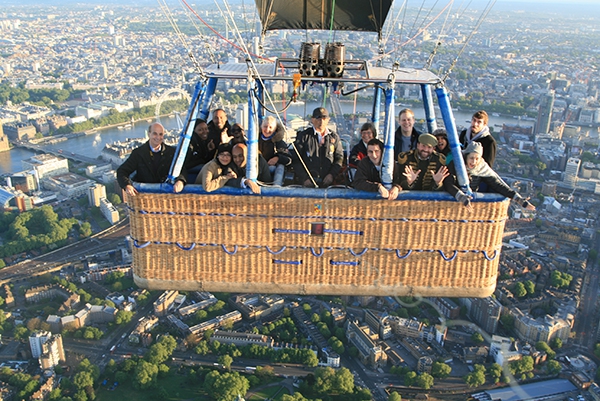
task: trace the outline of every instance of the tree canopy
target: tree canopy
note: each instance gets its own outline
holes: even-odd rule
[[[78,222],[74,219],[60,219],[50,205],[45,205],[40,208],[33,209],[19,214],[4,214],[1,225],[7,227],[5,237],[5,242],[0,248],[0,258],[36,249],[55,244],[60,245],[65,244],[69,233],[72,228]]]

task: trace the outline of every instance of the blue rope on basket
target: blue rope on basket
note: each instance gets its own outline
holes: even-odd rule
[[[396,252],[396,256],[400,259],[405,259],[412,254],[412,250],[408,250],[406,254],[405,255],[401,255],[400,252],[401,251],[397,249],[395,252]]]
[[[439,254],[442,256],[445,261],[452,261],[457,257],[458,253],[459,252],[455,250],[453,256],[451,257],[447,257],[442,250],[438,250]]]
[[[194,249],[196,245],[196,243],[192,243],[189,247],[185,247],[185,246],[178,242],[176,242],[176,245],[181,249],[185,251],[190,251]]]
[[[350,252],[353,256],[361,256],[365,254],[368,250],[368,248],[364,248],[361,252],[355,253],[352,248],[348,248]]]
[[[498,255],[499,254],[498,250],[496,250],[494,251],[494,255],[493,257],[489,257],[486,251],[481,251],[486,259],[489,261],[491,261],[495,259]]]
[[[234,250],[232,251],[228,251],[225,245],[221,245],[223,251],[230,255],[234,255],[236,254],[238,250],[238,246],[236,245],[234,246]]]
[[[265,246],[266,249],[269,253],[274,254],[276,255],[281,253],[286,250],[287,247],[286,246],[282,246],[280,250],[276,251],[270,250],[272,249],[268,246]]]

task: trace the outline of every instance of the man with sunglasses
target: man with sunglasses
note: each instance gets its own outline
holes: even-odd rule
[[[338,135],[327,128],[330,119],[328,111],[322,107],[318,107],[313,112],[311,120],[312,126],[303,131],[299,132],[294,143],[295,147],[293,154],[294,170],[298,180],[304,187],[314,187],[314,183],[323,188],[330,186],[342,168],[343,156],[343,151],[340,139]]]

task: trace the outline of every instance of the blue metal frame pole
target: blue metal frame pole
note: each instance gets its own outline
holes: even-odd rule
[[[427,84],[421,84],[421,90],[422,94],[425,113],[426,121],[429,133],[433,133],[437,129],[437,125],[433,103],[433,99],[431,91],[431,85]]]
[[[394,157],[395,133],[395,90],[394,88],[395,82],[391,82],[385,93],[385,121],[384,130],[385,134],[384,147],[381,177],[382,175],[382,183],[387,189],[391,188],[393,179]]]
[[[458,184],[462,191],[468,194],[472,193],[469,186],[469,181],[464,161],[462,154],[457,130],[447,91],[444,87],[440,87],[435,90],[438,98],[438,102],[447,133],[448,139],[448,145],[452,153]]]
[[[259,113],[258,111],[257,100],[254,98],[251,86],[253,81],[249,77],[248,84],[248,151],[247,156],[248,158],[246,166],[246,178],[256,181],[258,174],[258,131],[259,127],[257,118]]]
[[[381,96],[382,90],[379,86],[375,86],[374,91],[374,96],[372,112],[372,122],[377,130],[378,132],[379,130],[380,116],[381,100]]]
[[[198,118],[205,119],[208,123],[208,117],[210,113],[209,108],[213,98],[218,80],[218,78],[212,77],[208,79],[205,92],[202,98],[202,101]]]
[[[171,164],[170,171],[167,181],[173,183],[180,174],[184,164],[191,137],[193,134],[198,107],[199,99],[201,99],[204,86],[202,82],[198,82],[195,87],[194,93],[188,111],[186,119],[186,124],[182,130],[175,153],[175,156]]]
[[[262,104],[265,104],[264,99],[264,87],[261,82],[261,81],[257,79],[256,81],[257,89],[257,95],[260,100],[261,98]],[[257,114],[257,121],[260,123],[258,124],[262,123],[263,117],[264,119],[265,112],[263,107],[257,105],[256,116]]]

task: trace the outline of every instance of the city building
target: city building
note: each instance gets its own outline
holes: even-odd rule
[[[547,134],[550,130],[550,125],[552,117],[552,113],[554,105],[555,93],[554,91],[551,91],[541,97],[540,103],[538,111],[538,117],[536,123],[536,134]]]
[[[472,319],[476,323],[486,332],[493,335],[496,332],[500,319],[503,308],[499,301],[493,297],[488,297],[486,298],[464,298],[460,299],[461,303],[466,306],[467,312]]]
[[[32,195],[33,192],[38,190],[39,188],[36,176],[35,171],[25,171],[9,174],[6,178],[6,184],[10,187],[22,192],[28,195]]]
[[[212,330],[220,328],[220,327],[232,325],[242,320],[242,314],[238,311],[233,311],[225,314],[191,327],[189,329],[190,333],[200,335],[207,330]]]
[[[360,326],[357,321],[349,320],[346,323],[346,336],[351,344],[355,346],[358,350],[358,359],[364,364],[373,367],[385,366],[387,362],[387,356],[382,347],[376,344],[376,339],[378,335],[372,332],[368,325]]]
[[[2,152],[10,150],[8,136],[4,134],[4,131],[2,126],[0,123],[0,152]]]
[[[572,188],[577,184],[579,171],[581,164],[581,160],[573,157],[568,159],[565,170],[564,179],[564,183],[568,185]]]
[[[556,195],[557,186],[557,182],[552,180],[549,180],[542,183],[542,194],[545,196],[555,197]]]
[[[59,175],[55,175],[48,177],[41,181],[44,188],[57,192],[68,198],[78,197],[83,195],[87,195],[90,187],[96,184],[91,180],[73,173],[66,173]]]
[[[166,316],[170,308],[174,303],[176,299],[180,292],[176,291],[167,291],[163,292],[157,300],[153,303],[153,307],[155,315],[160,317],[161,316]]]
[[[418,321],[410,319],[406,319],[394,316],[390,316],[387,320],[391,326],[394,334],[399,338],[409,337],[412,338],[421,338],[422,334],[423,324]]]
[[[46,331],[36,331],[30,335],[29,340],[30,347],[33,358],[39,358],[42,354],[44,352],[42,348],[42,344],[44,344],[50,338],[52,334]]]
[[[116,224],[119,220],[119,213],[116,207],[104,197],[100,199],[100,209],[104,217],[112,224]]]
[[[33,358],[39,359],[40,365],[43,369],[50,369],[62,362],[66,362],[61,334],[52,335],[50,332],[44,331],[38,331],[31,334],[29,338],[30,347]]]
[[[448,298],[442,298],[438,297],[433,299],[433,303],[438,307],[438,311],[445,317],[449,319],[457,319],[460,314],[460,306],[458,305],[452,300]]]
[[[55,334],[50,337],[42,346],[44,351],[39,358],[40,367],[44,370],[51,369],[60,364],[66,362],[65,352],[63,347],[62,336],[59,334]]]
[[[564,343],[568,340],[571,330],[569,322],[564,319],[547,315],[542,318],[535,319],[528,314],[523,312],[517,308],[512,309],[515,319],[515,332],[520,339],[533,343],[543,341],[548,343],[555,338],[560,338]]]
[[[65,174],[69,172],[67,159],[45,154],[40,154],[34,156],[29,159],[22,161],[23,169],[26,170],[35,170],[39,180],[48,177]]]
[[[101,201],[102,198],[106,198],[106,186],[97,183],[92,185],[88,189],[88,197],[90,206],[100,207]]]
[[[233,344],[238,347],[242,347],[248,345],[256,345],[269,347],[273,347],[274,343],[273,338],[265,335],[246,333],[240,333],[232,331],[216,330],[210,338],[210,342],[217,341],[222,344]]]
[[[213,296],[212,298],[206,299],[184,307],[178,309],[178,312],[181,317],[186,317],[192,315],[198,311],[206,308],[217,303],[218,299]]]
[[[285,301],[284,298],[278,295],[268,295],[246,294],[241,295],[235,295],[229,298],[229,302],[230,306],[240,311],[246,320],[257,320],[261,318],[277,311],[283,309]]]
[[[33,199],[20,191],[16,190],[6,187],[0,187],[0,210],[9,211],[17,211],[21,212],[33,209],[34,204]]]
[[[24,123],[15,122],[3,125],[5,135],[11,140],[15,140],[24,141],[34,139],[36,134],[36,129],[34,125],[28,123]]]

